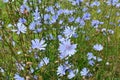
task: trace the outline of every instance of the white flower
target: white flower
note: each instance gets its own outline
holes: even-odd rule
[[[101,30],[102,32],[106,32],[106,28],[102,28]]]
[[[99,62],[103,61],[102,60],[102,58],[98,57],[97,60]]]
[[[93,47],[94,50],[99,51],[103,50],[103,46],[100,44],[95,44]]]
[[[110,29],[108,31],[109,34],[114,34],[114,31]]]
[[[106,62],[106,65],[110,65],[110,63],[108,62]]]
[[[0,68],[0,72],[3,72],[1,73],[5,72],[3,68],[1,66]]]

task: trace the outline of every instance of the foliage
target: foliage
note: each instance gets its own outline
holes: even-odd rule
[[[119,68],[120,66],[119,62],[120,56],[119,51],[120,53],[120,47],[119,43],[120,35],[119,36],[120,28],[120,4],[119,0],[107,0],[103,1],[95,0],[57,0],[16,0],[4,0],[0,2],[0,61],[0,79],[3,80],[13,80],[11,79],[20,80],[57,80],[55,79],[62,80],[69,80],[67,79],[76,80],[82,80],[80,79],[87,80],[85,79],[94,80],[109,80],[120,79],[120,72]]]

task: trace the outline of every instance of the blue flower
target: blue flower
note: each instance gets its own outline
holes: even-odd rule
[[[93,26],[91,27],[98,28],[99,24],[104,24],[104,22],[100,22],[99,20],[92,20],[91,25]]]
[[[17,80],[25,80],[23,77],[19,76],[19,74],[15,74],[14,79]]]
[[[78,73],[78,69],[72,70],[70,68],[69,72],[68,77],[67,75],[68,79],[72,79],[74,77],[76,77],[74,76]]]
[[[120,0],[109,0],[106,2],[108,5],[112,5],[115,6],[119,1]]]
[[[117,5],[116,3],[116,8],[120,8],[120,3],[118,3]]]
[[[49,14],[45,14],[44,16],[44,20],[49,20],[50,19],[50,15]]]
[[[34,33],[40,33],[42,30],[42,28],[36,28],[38,29],[34,30]]]
[[[81,17],[77,17],[75,21],[77,23],[79,23],[81,19],[79,18]]]
[[[73,3],[71,4],[74,5],[78,5],[82,2],[84,1],[82,0],[68,0]]]
[[[60,5],[57,3],[55,3],[55,7],[58,8],[60,8]]]
[[[85,25],[85,21],[79,17],[76,17],[78,18],[74,21],[77,23],[79,23],[80,27],[83,27]]]
[[[81,72],[80,71],[81,76],[88,76],[89,70],[87,68],[83,68]]]
[[[41,0],[38,0],[38,3],[41,3]]]
[[[67,67],[64,65],[60,65],[57,70],[57,75],[61,76],[65,75],[65,73],[68,68],[69,67]]]
[[[118,12],[116,12],[116,16],[120,16],[120,13]]]
[[[42,25],[41,24],[39,20],[35,21],[32,21],[29,26],[29,29],[34,31],[34,33],[38,33],[42,31],[42,29],[38,27],[37,29],[34,27],[38,26]]]
[[[69,22],[73,22],[74,21],[74,17],[70,17],[69,20]]]
[[[18,27],[17,34],[20,34],[20,31],[22,33],[26,33],[26,31],[27,29],[25,25],[21,23],[17,23],[17,29]]]
[[[98,6],[100,5],[100,2],[99,1],[95,1],[90,5],[91,7]]]
[[[73,14],[74,10],[72,10],[64,9],[63,12],[65,15]]]
[[[40,20],[36,20],[38,21],[35,21],[36,25],[38,26],[42,25]]]
[[[2,40],[2,36],[0,36],[0,40]]]
[[[78,36],[77,32],[76,34],[75,32],[73,35],[74,38],[77,38]]]
[[[35,30],[36,23],[34,21],[30,23],[29,28],[31,30]]]
[[[87,36],[85,38],[86,41],[90,40],[90,38],[91,37]]]
[[[90,52],[87,53],[88,60],[94,59],[95,60],[96,60],[96,56],[92,55],[94,54]]]
[[[50,41],[51,40],[55,39],[53,38],[55,37],[51,34],[49,34]]]
[[[45,50],[45,48],[47,44],[45,44],[45,42],[42,38],[41,42],[39,39],[36,39],[31,41],[32,43],[32,48],[34,49]]]
[[[65,27],[65,29],[63,33],[66,37],[67,38],[68,38],[72,37],[75,33],[76,28],[72,26],[73,27],[67,27],[69,26]]]
[[[22,71],[20,70],[24,70],[25,64],[22,63],[24,62],[17,63],[19,62],[14,63],[16,64],[17,70]],[[20,51],[19,50],[19,52],[20,52]]]
[[[84,14],[82,18],[84,20],[90,20],[91,14],[87,12],[85,13]]]
[[[23,13],[24,13],[24,12],[26,9],[29,13],[30,9],[26,4],[24,4],[20,6],[20,12]]]
[[[92,66],[96,63],[92,60],[89,60],[88,63]]]
[[[57,18],[58,20],[58,15],[53,15],[52,17],[52,21],[51,19],[50,22],[51,24],[56,22]]]
[[[82,19],[81,18],[79,24],[80,28],[84,27],[85,23],[86,22]]]
[[[26,4],[28,0],[24,0],[23,3],[24,4]]]
[[[57,14],[58,16],[62,14],[64,11],[63,9],[59,9],[57,12]]]
[[[107,30],[109,34],[114,34],[114,31],[110,29]]]
[[[19,21],[21,23],[26,23],[26,19],[24,18],[20,18]]]
[[[120,23],[120,19],[116,22]]]
[[[75,75],[75,73],[71,70],[68,75],[68,79],[72,79]]]
[[[64,42],[64,37],[63,39],[62,35],[58,35],[58,40],[62,42],[63,40]]]
[[[100,13],[101,11],[101,9],[99,9],[98,8],[97,13]]]
[[[85,12],[89,9],[86,7],[81,10],[84,12]]]
[[[98,57],[97,60],[99,62],[103,61],[102,60],[102,58]]]
[[[63,20],[61,20],[60,19],[59,24],[62,24],[63,22]]]
[[[36,7],[36,9],[34,13],[33,12],[34,20],[39,20],[40,19],[39,10],[38,12],[38,7]]]
[[[98,20],[92,20],[92,25],[94,28],[98,28],[99,22]]]
[[[53,6],[50,6],[45,9],[47,12],[51,12],[52,14],[56,14],[55,13]]]
[[[65,40],[61,42],[58,50],[59,50],[60,54],[60,58],[62,59],[68,56],[71,56],[75,54],[76,50],[75,50],[77,45],[75,44],[71,44],[70,40]]]
[[[49,58],[45,57],[43,59],[44,64],[47,65],[49,62]]]
[[[95,44],[93,47],[94,50],[99,51],[103,50],[103,46],[100,44]]]
[[[41,60],[41,61],[38,66],[40,68],[43,66],[48,64],[49,62],[49,58],[45,57]]]
[[[5,3],[9,2],[9,0],[3,0],[4,4]]]

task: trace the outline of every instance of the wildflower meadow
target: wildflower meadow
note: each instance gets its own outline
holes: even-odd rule
[[[120,0],[0,0],[0,80],[120,80]]]

